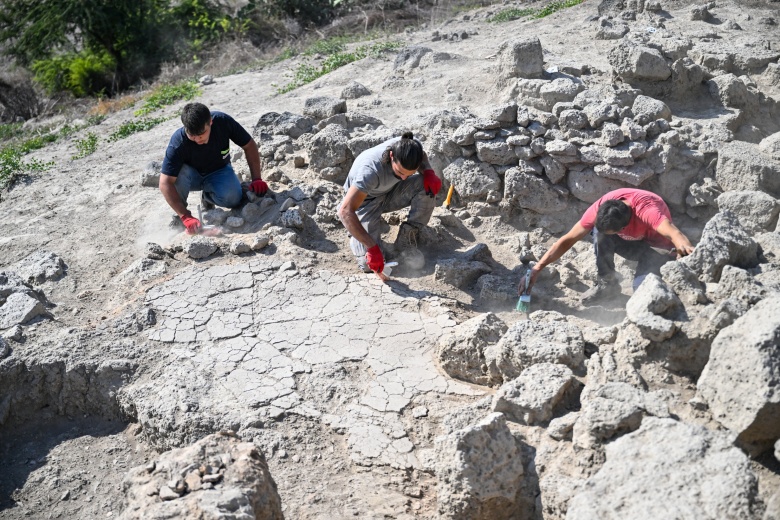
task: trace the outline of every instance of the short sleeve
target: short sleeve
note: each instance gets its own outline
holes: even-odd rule
[[[236,121],[229,115],[225,114],[225,119],[228,124],[228,135],[230,140],[240,147],[246,146],[252,138],[250,134]]]
[[[601,202],[601,199],[599,199],[590,206],[584,213],[579,222],[582,227],[586,229],[591,230],[595,227],[595,224],[599,206]]]
[[[180,170],[184,163],[180,153],[179,148],[175,144],[173,137],[166,150],[161,169],[162,174],[170,176],[177,177]]]

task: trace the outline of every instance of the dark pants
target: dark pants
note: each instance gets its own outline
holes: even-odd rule
[[[600,278],[612,281],[616,278],[614,255],[617,254],[626,259],[638,262],[634,279],[634,290],[648,273],[660,274],[660,267],[673,258],[670,254],[661,254],[642,240],[632,241],[623,239],[615,234],[600,233],[594,228],[592,233],[598,273]]]

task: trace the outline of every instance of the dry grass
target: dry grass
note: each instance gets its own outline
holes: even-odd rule
[[[88,115],[93,116],[105,116],[111,113],[117,112],[131,107],[136,103],[139,98],[138,94],[132,93],[134,94],[127,94],[118,98],[100,98],[94,106],[89,109]]]

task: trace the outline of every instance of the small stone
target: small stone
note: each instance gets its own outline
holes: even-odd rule
[[[8,343],[4,338],[0,338],[0,359],[4,359],[10,355],[11,351],[10,345]]]
[[[410,497],[415,498],[422,498],[422,489],[418,486],[405,486],[403,489],[403,494]]]
[[[293,261],[289,261],[280,265],[279,270],[281,272],[287,271],[290,270],[296,270],[296,266],[294,262]]]
[[[162,486],[159,491],[159,495],[160,499],[164,501],[168,501],[173,500],[179,498],[179,494],[168,486]]]
[[[234,240],[230,245],[229,250],[231,254],[237,255],[246,253],[252,250],[251,246],[242,240]]]
[[[418,418],[427,417],[428,415],[428,411],[427,407],[423,406],[418,406],[414,408],[413,407],[412,414],[414,418]]]
[[[216,473],[218,474],[214,474],[204,475],[202,478],[202,482],[205,483],[209,483],[213,484],[217,483],[222,480],[222,474]]]
[[[302,168],[306,166],[305,158],[299,155],[295,155],[293,158],[293,163],[295,168]]]
[[[260,250],[264,248],[268,245],[270,240],[268,236],[264,234],[259,234],[252,238],[249,245],[251,249],[255,251]]]
[[[296,201],[292,198],[287,198],[282,204],[280,208],[280,213],[283,213],[288,209],[296,205]]]
[[[67,501],[70,497],[70,490],[66,490],[63,494],[60,499],[62,501]]]
[[[152,473],[156,468],[156,462],[154,461],[152,461],[145,466],[145,471],[146,469],[147,473]]]
[[[297,455],[293,455],[292,460],[292,461],[296,463],[300,462],[300,456],[296,454]]]
[[[243,218],[234,216],[233,216],[226,218],[226,225],[229,227],[233,228],[237,228],[243,226],[245,222]]]
[[[286,450],[280,450],[277,452],[277,456],[282,459],[287,458],[288,454],[287,454]]]
[[[214,83],[214,79],[212,75],[203,75],[199,80],[200,84],[206,86]]]

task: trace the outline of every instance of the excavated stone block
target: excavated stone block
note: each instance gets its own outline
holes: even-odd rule
[[[339,125],[329,125],[315,135],[308,145],[308,154],[310,158],[310,167],[316,170],[343,165],[348,161],[348,142],[349,136],[347,130],[343,127]]]
[[[616,73],[626,81],[662,81],[668,79],[671,75],[671,70],[660,50],[630,43],[624,41],[610,51],[608,55],[609,61]]]
[[[524,471],[519,443],[515,440],[507,426],[503,414],[493,413],[476,424],[444,436],[436,437],[434,470],[437,478],[437,500],[439,517],[443,519],[460,520],[508,520],[516,517],[516,509],[521,506],[518,499],[523,489]]]
[[[252,131],[252,135],[256,137],[263,133],[275,135],[285,135],[291,138],[296,139],[302,135],[311,131],[314,121],[310,118],[288,112],[279,113],[273,112],[269,112],[264,114],[259,118]]]
[[[770,448],[780,435],[780,355],[780,297],[775,295],[760,302],[732,324],[719,332],[712,344],[709,360],[697,383],[698,394],[709,406],[714,418],[737,435],[738,442],[752,455],[756,455]]]
[[[573,325],[562,322],[543,322],[532,320],[525,320],[514,323],[495,345],[488,347],[485,351],[485,359],[493,382],[499,383],[511,380],[519,376],[526,368],[539,363],[557,363],[565,365],[572,369],[578,369],[584,361],[584,343],[581,332]]]
[[[304,103],[303,114],[316,120],[322,120],[340,114],[346,113],[347,110],[346,101],[338,98],[322,96],[307,98]]]
[[[761,155],[757,145],[740,141],[721,144],[718,150],[718,161],[715,174],[715,179],[720,187],[725,191],[752,190],[764,191],[774,196],[780,196],[780,165],[768,160]]]
[[[671,120],[672,113],[671,110],[664,102],[645,95],[640,95],[636,97],[632,106],[632,111],[636,117],[636,115],[645,115],[651,120],[656,120],[660,119]]]
[[[481,162],[461,158],[454,161],[444,169],[442,173],[447,180],[454,185],[462,200],[484,200],[490,190],[498,190],[501,183],[494,168],[488,164]]]
[[[606,193],[621,188],[626,187],[626,184],[616,180],[610,179],[597,175],[592,168],[587,168],[582,170],[570,170],[567,176],[567,186],[572,196],[586,203],[593,203]]]
[[[437,357],[441,367],[449,376],[477,384],[486,385],[490,382],[484,357],[484,350],[491,344],[497,342],[507,329],[506,324],[493,313],[488,312],[470,319],[454,327],[451,335],[444,337],[439,343],[437,350]]]
[[[520,167],[509,169],[505,174],[504,185],[504,199],[514,206],[534,211],[541,214],[553,214],[564,210],[567,205],[565,198],[554,188],[537,175],[523,171]],[[543,173],[539,165],[539,174]]]
[[[629,320],[636,324],[642,332],[644,336],[652,341],[660,342],[670,338],[678,329],[673,321],[662,316],[672,314],[680,308],[682,304],[676,294],[657,275],[650,273],[645,278],[626,304],[626,314]]]
[[[484,263],[479,261],[471,261],[463,259],[452,258],[439,261],[435,266],[434,275],[434,279],[464,289],[473,284],[478,278],[484,274],[492,272],[492,269]]]
[[[499,65],[502,75],[511,77],[528,78],[541,78],[544,73],[544,61],[542,47],[538,37],[531,38],[523,38],[512,40],[501,45],[499,51]]]
[[[524,424],[532,425],[549,421],[552,417],[554,409],[561,401],[575,380],[572,371],[564,365],[545,363],[541,363],[532,366],[523,371],[519,377],[502,385],[495,395],[493,402],[493,410],[505,414],[508,419]]]
[[[758,499],[758,482],[750,467],[749,461],[741,451],[733,446],[731,437],[723,433],[665,418],[645,418],[640,429],[611,443],[606,446],[606,462],[598,472],[590,478],[569,503],[566,520],[614,520],[630,518],[670,518],[684,512],[685,517],[710,520],[758,519],[762,508]]]
[[[366,87],[360,83],[353,80],[348,83],[341,92],[340,97],[345,100],[350,99],[355,99],[366,96],[371,95],[371,91]]]
[[[701,239],[691,254],[680,260],[687,267],[697,274],[702,282],[718,282],[724,265],[732,265],[745,268],[754,267],[758,262],[758,246],[741,225],[734,214],[726,210],[718,213],[705,225]]]
[[[480,160],[490,164],[499,165],[510,165],[517,164],[518,159],[514,152],[513,148],[504,139],[492,139],[490,140],[480,140],[476,141],[477,156]]]
[[[39,250],[31,254],[13,265],[12,269],[24,280],[28,283],[33,284],[40,284],[46,281],[52,281],[60,279],[64,274],[66,267],[65,263],[59,256],[52,252],[43,250]]]
[[[259,520],[282,520],[283,516],[280,497],[263,455],[252,443],[241,442],[233,432],[209,435],[191,446],[172,450],[163,454],[151,465],[147,464],[131,469],[123,483],[127,506],[119,517],[120,520],[141,520],[171,518],[251,518]],[[204,484],[208,484],[208,490],[204,490]]]
[[[183,250],[190,258],[197,259],[207,258],[216,252],[218,248],[218,244],[213,238],[200,236],[194,236],[189,242],[184,245]]]
[[[43,304],[37,299],[23,292],[14,292],[9,294],[0,308],[0,329],[6,329],[14,326],[18,324],[24,324],[38,316],[46,314],[46,310]]]
[[[741,225],[750,233],[756,233],[775,229],[780,211],[780,202],[772,196],[760,191],[729,191],[720,195],[717,199],[718,210],[729,210],[737,216]]]

